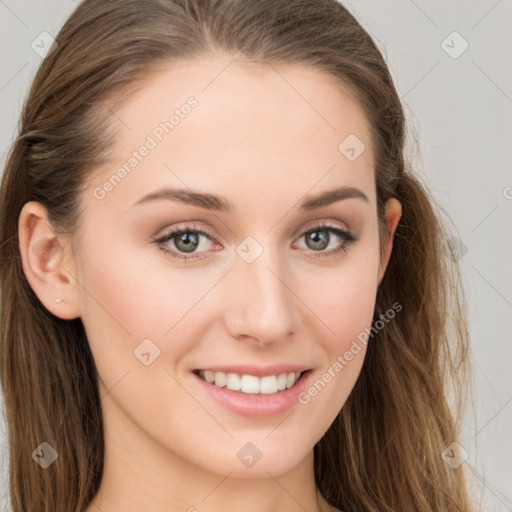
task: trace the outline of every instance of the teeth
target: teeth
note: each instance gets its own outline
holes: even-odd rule
[[[218,387],[225,387],[230,390],[235,391],[239,391],[249,394],[273,394],[293,386],[300,376],[300,372],[283,373],[278,375],[265,376],[260,378],[256,376],[246,374],[242,375],[234,373],[216,372],[208,370],[200,370],[199,375],[206,381]]]
[[[241,380],[239,375],[235,373],[228,373],[226,379],[226,387],[231,390],[237,391],[241,390]]]
[[[218,387],[224,387],[226,383],[226,374],[223,372],[215,372],[215,385]]]
[[[287,374],[285,373],[281,373],[277,378],[277,386],[278,390],[283,390],[287,388]]]
[[[249,375],[242,375],[240,380],[241,384],[241,391],[245,393],[260,393],[260,380],[258,377]]]

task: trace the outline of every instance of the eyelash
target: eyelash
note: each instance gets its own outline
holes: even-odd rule
[[[317,231],[323,231],[332,232],[345,241],[340,247],[326,251],[312,251],[313,255],[309,256],[314,258],[323,257],[329,257],[342,251],[346,253],[351,246],[359,240],[359,237],[348,231],[332,225],[322,223],[309,229],[302,234],[300,238],[310,233]],[[187,256],[169,249],[167,247],[165,243],[171,240],[177,235],[187,233],[192,233],[206,236],[214,242],[218,243],[215,239],[206,232],[204,230],[190,226],[183,226],[172,230],[165,235],[153,240],[160,250],[174,258],[182,260],[189,260],[202,259],[202,256]]]

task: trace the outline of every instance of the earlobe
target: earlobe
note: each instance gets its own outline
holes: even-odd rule
[[[30,201],[24,205],[20,214],[18,226],[19,244],[21,258],[25,275],[31,287],[42,303],[52,314],[63,319],[73,319],[80,316],[79,305],[73,264],[58,237],[54,232],[49,222],[46,209],[40,202]]]
[[[391,255],[393,244],[394,235],[399,221],[402,215],[402,207],[400,202],[394,198],[390,198],[386,204],[386,208],[385,219],[388,236],[384,243],[383,255],[382,256],[380,266],[379,265],[378,285],[380,285],[389,261]]]

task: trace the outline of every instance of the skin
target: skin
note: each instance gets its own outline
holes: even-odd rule
[[[371,326],[377,290],[389,260],[393,239],[390,235],[380,259],[373,160],[368,127],[362,111],[332,79],[317,70],[293,64],[276,68],[235,61],[226,69],[227,59],[215,57],[168,67],[146,78],[144,85],[117,113],[119,136],[113,159],[103,167],[82,200],[87,207],[77,258],[72,255],[69,240],[52,232],[44,207],[37,202],[26,203],[20,216],[20,248],[27,279],[46,308],[61,319],[82,318],[99,373],[106,444],[105,470],[100,491],[87,511],[226,511],[239,504],[247,512],[333,511],[314,486],[313,447],[332,423],[353,388],[364,360],[365,348],[306,405],[298,403],[290,411],[265,419],[243,418],[216,404],[199,386],[191,370],[214,364],[267,364],[287,362],[309,364],[318,378],[348,349],[358,334]],[[154,129],[192,95],[199,103],[103,200],[95,199],[93,190],[107,181]],[[222,195],[233,204],[233,212],[212,212],[176,201],[162,200],[132,207],[139,198],[166,185]],[[150,238],[190,222],[209,233],[195,253],[200,259],[183,262],[164,253]],[[310,257],[346,243],[331,231],[329,247],[318,250],[304,234],[323,221],[349,230],[360,238],[344,252],[317,258]],[[370,202],[351,197],[317,210],[300,212],[302,199],[342,186],[358,187]],[[147,337],[160,349],[160,356],[148,367],[134,357],[134,349]],[[337,147],[352,132],[367,146],[357,159],[350,162]],[[263,253],[250,265],[235,250],[250,235],[263,247]],[[249,469],[235,455],[249,441],[260,450],[262,458]],[[391,199],[386,208],[386,226],[393,235],[401,215],[400,202]],[[36,257],[31,249],[38,242],[46,244],[46,257]],[[171,239],[166,248],[180,252]]]

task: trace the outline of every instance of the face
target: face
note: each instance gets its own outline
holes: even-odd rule
[[[133,439],[194,467],[234,477],[259,477],[286,472],[306,457],[334,420],[352,390],[363,364],[366,345],[358,341],[359,351],[354,350],[354,340],[371,325],[377,290],[384,268],[380,259],[373,160],[367,123],[361,110],[329,77],[316,70],[296,65],[276,68],[246,64],[210,59],[171,66],[148,78],[143,87],[117,112],[119,136],[113,159],[98,172],[82,200],[86,207],[84,228],[79,241],[79,258],[73,262],[79,311],[98,370],[107,437]],[[248,392],[223,389],[224,373],[231,387],[241,386]],[[216,382],[207,383],[196,370],[209,370],[203,376]],[[301,373],[295,385],[291,375]]]

